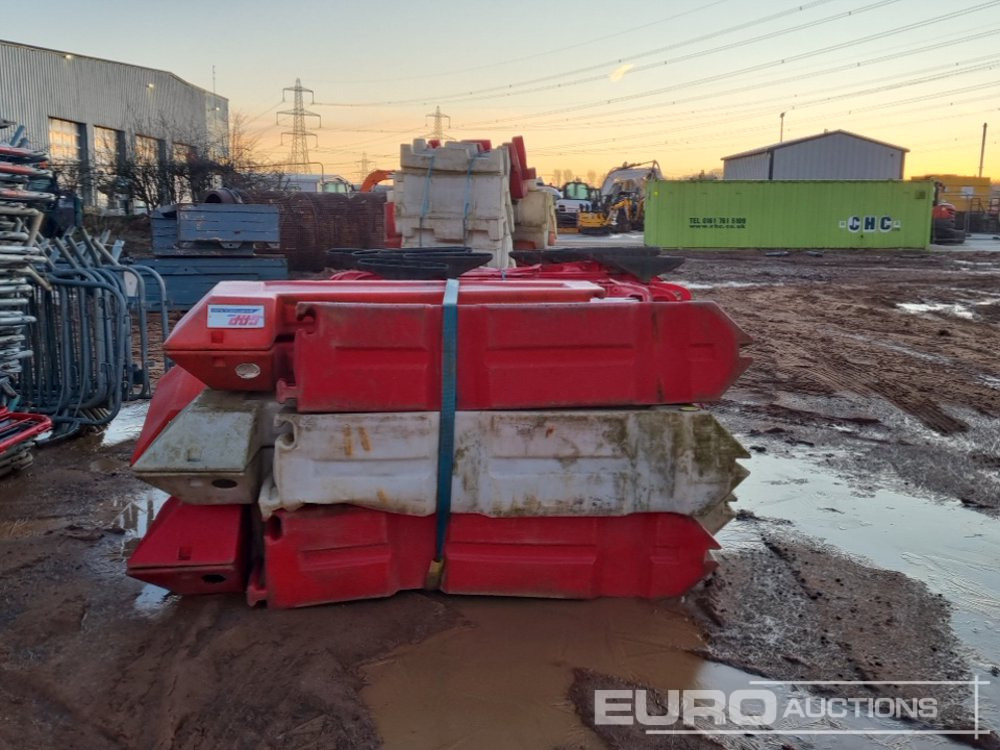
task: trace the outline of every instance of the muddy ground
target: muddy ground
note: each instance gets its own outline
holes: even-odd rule
[[[636,728],[593,726],[593,688],[731,688],[755,674],[775,679],[968,679],[973,672],[988,677],[1000,656],[992,578],[965,582],[975,595],[951,598],[947,572],[937,578],[880,569],[877,545],[855,549],[855,559],[804,534],[795,521],[770,519],[767,511],[746,509],[724,532],[716,578],[684,600],[664,602],[549,602],[465,599],[413,592],[385,600],[290,611],[250,610],[238,595],[180,599],[124,577],[124,562],[159,499],[128,473],[131,439],[110,446],[98,435],[38,451],[32,468],[0,481],[0,748],[605,748],[863,748],[890,744],[861,737],[651,738]],[[807,452],[860,503],[892,489],[894,517],[881,518],[889,532],[917,509],[951,508],[988,538],[1000,523],[1000,328],[1000,253],[832,252],[771,257],[759,252],[692,254],[676,275],[704,298],[717,300],[754,338],[754,365],[716,408],[719,418],[742,439],[754,461],[792,460]],[[971,706],[960,698],[934,727],[968,727]],[[764,485],[764,495],[794,497],[796,481]],[[986,577],[998,566],[996,558],[969,562]],[[800,507],[827,504],[801,489]],[[902,737],[893,747],[929,747]],[[997,725],[995,693],[986,722]],[[996,747],[996,738],[981,737],[979,746]],[[959,558],[962,549],[930,550]],[[831,507],[827,515],[852,533]]]

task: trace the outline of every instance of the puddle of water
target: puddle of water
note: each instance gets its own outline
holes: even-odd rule
[[[513,747],[594,749],[606,747],[581,721],[566,695],[573,681],[572,667],[582,667],[662,691],[693,689],[720,690],[754,689],[751,681],[760,679],[742,671],[702,660],[684,650],[700,645],[698,629],[678,613],[657,602],[628,599],[569,601],[465,597],[449,600],[461,611],[466,624],[401,648],[362,669],[367,684],[361,694],[374,715],[385,746],[417,750],[506,750]],[[911,737],[901,746],[899,737],[809,737],[816,750],[862,750],[873,747],[905,747],[911,750],[961,746],[938,736]],[[780,729],[913,729],[888,722],[868,724],[790,717],[775,724]],[[800,689],[775,685],[781,706],[789,695],[806,696]]]
[[[154,487],[148,487],[133,495],[112,500],[112,507],[119,512],[111,523],[125,530],[124,541],[142,538],[147,532],[156,514],[164,504],[169,496],[166,492]]]
[[[897,303],[896,307],[908,313],[915,314],[942,312],[960,318],[968,320],[974,320],[976,316],[967,306],[959,304],[947,303]]]
[[[137,438],[141,431],[149,405],[149,400],[142,400],[127,403],[122,406],[118,414],[106,428],[103,433],[101,443],[102,447],[114,446],[132,439]]]
[[[565,743],[588,750],[605,745],[581,724],[567,697],[574,667],[584,667],[641,682],[679,689],[697,684],[703,663],[682,649],[699,645],[698,629],[681,616],[651,602],[636,600],[553,601],[471,597],[454,599],[469,625],[435,635],[415,646],[405,647],[364,668],[367,685],[362,694],[375,716],[386,747],[472,749],[527,747],[549,748]]]
[[[917,350],[913,348],[900,343],[887,341],[860,334],[844,334],[846,337],[854,340],[863,341],[872,346],[886,350],[899,352],[915,358],[930,362],[945,364],[952,362],[950,358]]]
[[[848,553],[866,558],[881,568],[896,570],[926,583],[931,590],[950,599],[962,614],[956,625],[991,629],[1000,619],[1000,522],[965,508],[958,501],[936,502],[880,488],[861,495],[827,468],[807,459],[785,458],[759,454],[744,462],[751,474],[739,487],[739,506],[763,516],[792,520],[799,530],[830,543]],[[717,537],[725,547],[730,531],[726,528]],[[992,654],[1000,653],[1000,640],[991,642]]]
[[[759,282],[739,282],[735,281],[714,283],[692,282],[688,282],[681,280],[676,280],[670,279],[671,283],[675,283],[692,290],[709,290],[719,288],[747,288],[783,286],[780,282],[767,283]]]
[[[153,618],[159,616],[168,609],[179,597],[172,594],[166,589],[150,584],[145,584],[133,602],[133,609],[142,615]]]
[[[992,684],[983,690],[988,717],[994,726],[1000,724],[1000,680],[985,672],[1000,655],[1000,526],[1000,521],[969,510],[956,501],[935,501],[883,489],[859,493],[815,459],[756,455],[744,462],[751,473],[738,489],[738,506],[761,516],[793,521],[795,529],[830,544],[851,555],[867,560],[881,568],[897,571],[924,582],[932,592],[941,594],[953,604],[952,627],[960,640],[978,654],[977,667]],[[723,548],[756,543],[754,524],[734,522],[716,536]]]

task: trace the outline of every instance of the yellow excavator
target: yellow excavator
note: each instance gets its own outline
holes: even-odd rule
[[[663,179],[657,161],[639,163],[626,163],[609,171],[600,190],[600,201],[593,205],[591,211],[578,213],[578,228],[580,233],[598,235],[642,230],[644,225],[644,217],[646,186],[650,179]]]

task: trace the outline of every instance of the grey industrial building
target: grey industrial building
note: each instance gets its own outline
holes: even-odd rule
[[[904,159],[908,149],[896,146],[841,130],[835,130],[807,137],[787,141],[724,157],[723,180],[882,180],[903,178]]]
[[[228,99],[188,83],[169,72],[65,52],[0,40],[0,117],[22,125],[32,146],[47,151],[54,166],[86,165],[92,174],[113,175],[125,158],[155,161],[183,160],[202,150],[227,150]],[[80,186],[86,204],[106,209],[121,209],[121,195],[95,189],[93,179]],[[0,132],[0,140],[11,137],[11,128]]]

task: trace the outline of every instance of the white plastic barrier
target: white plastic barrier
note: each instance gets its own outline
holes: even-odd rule
[[[265,395],[225,392],[207,389],[171,420],[135,463],[132,468],[139,477],[188,503],[197,504],[251,504],[257,501],[262,477],[270,463],[270,448],[275,442],[275,415],[282,407],[273,398]]]
[[[452,512],[496,516],[615,516],[641,512],[673,512],[695,516],[717,516],[747,472],[735,460],[748,454],[705,410],[665,407],[640,410],[523,411],[473,411],[457,413],[452,496]],[[275,441],[273,485],[266,485],[258,501],[265,517],[280,507],[292,511],[304,504],[350,504],[412,515],[429,515],[435,511],[439,413],[432,412],[349,414],[282,414],[276,416],[276,427],[284,433]]]
[[[482,153],[474,143],[450,142],[436,149],[429,148],[424,140],[419,139],[401,146],[401,167],[395,178],[395,220],[404,248],[461,245],[494,253],[492,267],[507,268],[515,229],[514,209],[509,191],[510,155],[506,145]]]

